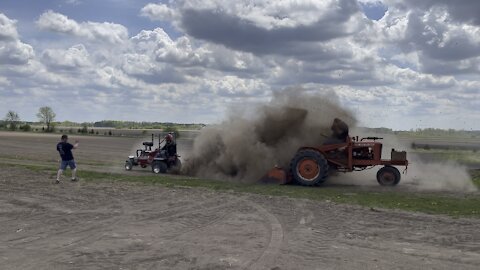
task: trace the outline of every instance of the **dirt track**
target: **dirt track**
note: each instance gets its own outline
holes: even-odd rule
[[[10,168],[0,172],[0,262],[1,269],[419,269],[476,269],[480,263],[480,219],[457,219],[399,212],[386,212],[330,203],[230,193],[221,193],[200,189],[175,189],[115,182],[109,183],[75,183],[65,182],[60,185],[51,185],[53,174],[39,173],[32,174],[20,168]]]

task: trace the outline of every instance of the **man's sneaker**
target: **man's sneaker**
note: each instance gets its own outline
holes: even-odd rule
[[[57,181],[56,179],[54,183],[56,184],[60,184],[60,180],[57,179]]]
[[[72,178],[71,181],[73,182],[77,182],[78,180],[78,178]]]

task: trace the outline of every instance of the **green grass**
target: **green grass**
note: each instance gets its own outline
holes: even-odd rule
[[[37,162],[58,163],[58,159],[53,158],[45,159],[44,157],[26,156],[17,155],[11,156],[13,155],[0,154],[0,161],[1,163],[1,159],[7,160],[11,160],[29,162]],[[97,161],[85,160],[80,158],[79,160],[81,164],[85,165],[98,166],[109,166],[119,164],[115,162]]]
[[[480,188],[480,170],[472,170],[471,172],[472,180],[475,185]]]
[[[287,185],[283,186],[279,185],[251,184],[232,183],[223,181],[164,175],[152,175],[138,176],[95,172],[91,171],[80,171],[79,175],[83,181],[89,182],[106,181],[123,181],[159,185],[167,187],[180,187],[203,188],[224,192],[251,193],[272,196],[282,196],[322,201],[327,200],[338,203],[354,204],[372,208],[396,209],[433,214],[443,214],[455,217],[471,217],[480,218],[480,196],[471,194],[453,196],[440,194],[414,193],[395,191],[395,188],[382,190],[377,192],[364,190],[355,190],[343,187],[320,187],[316,188]],[[47,166],[13,165],[37,172],[55,171],[55,168]],[[480,186],[480,172],[476,171],[473,176],[475,183]]]

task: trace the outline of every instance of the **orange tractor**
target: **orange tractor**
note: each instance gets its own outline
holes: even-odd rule
[[[317,147],[301,147],[291,161],[289,169],[284,169],[277,167],[269,171],[263,179],[267,181],[274,181],[283,184],[294,182],[301,185],[308,186],[312,186],[322,184],[332,172],[344,172],[361,171],[379,165],[383,166],[377,173],[376,177],[379,184],[383,186],[395,186],[400,182],[401,176],[400,172],[395,166],[405,166],[405,172],[408,165],[405,151],[400,152],[393,149],[391,151],[391,159],[382,159],[382,143],[376,141],[383,138],[373,137],[368,137],[359,139],[358,136],[353,138],[348,137],[344,143],[322,145]]]

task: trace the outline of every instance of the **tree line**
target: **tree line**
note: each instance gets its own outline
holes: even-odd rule
[[[93,129],[100,127],[104,128],[109,127],[116,129],[161,129],[166,132],[171,132],[179,136],[179,129],[199,129],[205,126],[204,124],[184,124],[153,122],[144,122],[122,121],[106,120],[93,123],[78,123],[67,121],[61,122],[59,123],[55,122],[56,114],[50,106],[40,107],[36,115],[39,121],[43,126],[41,131],[50,133],[55,131],[56,123],[67,129],[61,129],[58,131],[63,132],[74,133],[75,131],[72,127],[78,127],[77,133],[82,134],[91,134],[100,135],[99,131]],[[2,122],[0,119],[0,128],[6,128],[13,131],[17,130],[32,131],[32,126],[26,122],[22,122],[18,113],[12,110],[7,112]],[[111,130],[107,131],[101,131],[106,135],[112,136],[113,134]],[[144,130],[144,134],[148,132]]]
[[[43,128],[45,132],[54,132],[54,123],[56,115],[51,107],[46,106],[44,107],[40,107],[38,112],[36,115],[40,123],[44,124],[46,127]],[[31,131],[31,126],[27,123],[22,124],[21,119],[18,113],[11,110],[7,112],[7,113],[4,119],[4,126],[10,130],[15,130],[20,129],[24,131]]]
[[[164,129],[168,128],[187,129],[199,129],[205,126],[204,124],[197,124],[191,123],[187,124],[183,124],[168,122],[145,122],[147,121],[139,122],[130,121],[108,120],[98,121],[93,123],[93,127],[108,127],[118,129]]]
[[[480,130],[461,130],[451,129],[429,128],[420,128],[407,130],[403,131],[395,131],[389,128],[364,128],[365,132],[370,132],[384,134],[392,134],[402,136],[413,136],[436,137],[453,137],[474,138],[480,138]]]

